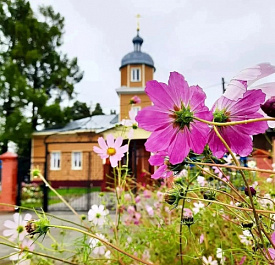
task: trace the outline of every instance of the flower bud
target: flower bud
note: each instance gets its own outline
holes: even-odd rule
[[[187,216],[189,217],[185,216],[183,218],[183,224],[187,225],[188,226],[192,226],[190,225],[194,224],[194,220],[193,216]]]
[[[211,190],[207,191],[205,191],[203,195],[204,199],[211,200],[215,200],[216,198],[216,192]]]
[[[36,234],[38,234],[38,238],[39,237],[43,235],[46,235],[47,231],[48,233],[50,223],[48,219],[45,215],[45,214],[43,216],[38,215],[40,219],[36,220],[32,220],[28,221],[25,227],[28,234],[32,237]]]
[[[255,196],[256,195],[256,191],[253,187],[249,187],[250,191],[252,196]],[[245,193],[248,197],[249,196],[249,192],[247,186],[245,189]]]
[[[272,97],[265,102],[265,103],[261,105],[261,109],[269,116],[275,118],[275,96]]]
[[[174,207],[177,207],[178,205],[178,203],[180,199],[180,195],[178,190],[173,190],[169,192],[164,195],[164,198],[165,202],[169,204],[170,205],[174,205]]]
[[[242,222],[242,227],[245,229],[251,229],[253,226],[253,222],[244,222],[243,224]]]

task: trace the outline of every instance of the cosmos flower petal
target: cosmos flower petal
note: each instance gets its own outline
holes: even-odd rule
[[[28,214],[25,214],[24,219],[25,222],[30,221],[32,219],[32,215],[30,213],[26,213]]]
[[[222,158],[226,152],[227,150],[226,148],[220,139],[219,139],[214,130],[212,130],[209,134],[208,139],[208,143],[209,147],[211,150],[214,156],[216,156],[218,158]],[[222,128],[221,130],[223,130]]]
[[[106,138],[107,143],[108,147],[114,147],[114,136],[112,134],[108,134]]]
[[[119,161],[115,155],[114,156],[110,156],[110,162],[112,167],[117,167],[118,163],[118,161]]]
[[[163,83],[160,83],[154,80],[150,81],[149,80],[146,84],[145,90],[150,99],[154,104],[155,106],[164,107],[170,109],[172,109],[174,105],[175,104],[168,91],[167,90],[167,85]]]
[[[226,134],[224,135],[222,135],[226,142],[227,142],[234,153],[239,154],[239,155],[244,157],[249,155],[252,151],[253,149],[252,138],[250,135],[241,133],[233,126],[228,126],[228,128],[226,128]]]
[[[12,236],[15,232],[15,230],[13,230],[7,229],[3,231],[3,235],[7,237],[8,237]]]
[[[116,148],[116,149],[120,147],[122,145],[123,139],[122,137],[117,137],[114,144],[114,148]]]
[[[164,173],[167,169],[167,165],[162,165],[153,173],[155,174],[151,175],[151,178],[154,179],[158,179],[163,177]]]
[[[168,126],[173,120],[173,119],[169,117],[169,112],[166,112],[159,108],[155,106],[144,107],[141,111],[139,111],[136,117],[136,121],[138,122],[139,126],[146,130],[150,131],[154,131]]]
[[[146,150],[148,151],[155,152],[160,151],[167,150],[168,147],[175,134],[176,134],[178,130],[173,128],[173,126],[171,125],[161,130],[156,131],[150,135],[145,144]]]
[[[125,154],[128,150],[128,144],[127,144],[123,146],[122,146],[118,149],[118,153],[122,154],[124,157],[124,152]]]
[[[190,146],[189,141],[190,143],[190,137],[189,133],[184,133],[184,131],[180,130],[180,131],[176,133],[172,143],[170,145],[168,149],[170,163],[175,164],[181,163],[188,154],[190,150]],[[183,147],[184,145],[184,149]]]
[[[106,144],[105,139],[104,141],[103,137],[99,137],[98,140],[99,145],[101,149],[106,151],[108,148],[108,146]]]
[[[163,164],[164,160],[167,155],[167,151],[162,151],[160,152],[159,152],[151,156],[150,155],[149,161],[150,165],[161,166]]]
[[[190,147],[194,152],[199,154],[203,152],[204,149],[207,142],[207,140],[208,134],[210,130],[207,124],[199,123],[197,124],[193,124],[190,126],[192,133],[190,133]]]
[[[192,92],[192,96],[190,98],[189,102],[192,111],[196,111],[197,109],[201,109],[201,104],[204,104],[205,98],[206,100],[206,95],[203,91],[199,86],[191,86],[190,89]]]
[[[98,210],[100,212],[102,212],[104,209],[104,205],[99,205]]]
[[[275,66],[274,66],[269,63],[260,63],[260,64],[247,68],[243,70],[235,76],[234,77],[233,79],[238,80],[243,80],[248,82],[248,86],[249,86],[258,80],[275,73]]]
[[[103,154],[107,152],[102,149],[96,146],[94,146],[93,149],[94,152],[99,154]]]
[[[5,220],[4,222],[4,226],[11,229],[16,229],[18,225],[14,222],[10,220]]]
[[[242,94],[246,91],[248,86],[249,86],[258,80],[265,77],[275,73],[275,66],[274,66],[269,63],[262,63],[255,66],[250,67],[243,70],[235,76],[234,77],[230,82],[226,89],[224,96],[233,100],[235,100],[242,97]],[[245,81],[246,85],[245,86],[243,82],[240,81]]]
[[[250,90],[244,93],[242,98],[236,101],[232,102],[232,103],[228,108],[228,110],[231,114],[232,118],[234,118],[234,116],[242,116],[248,118],[246,119],[250,118],[250,115],[257,112],[259,110],[261,102],[262,103],[264,103],[265,99],[265,94],[260,90]]]
[[[180,106],[181,105],[181,101],[187,105],[190,98],[190,92],[188,84],[182,75],[176,72],[171,72],[169,78],[168,84],[170,89],[169,88],[169,93],[171,96],[176,106]]]
[[[226,89],[225,93],[222,95],[225,97],[232,100],[235,100],[242,97],[243,93],[245,93],[247,89],[247,85],[246,85],[238,80],[231,80]]]
[[[19,213],[15,213],[13,216],[14,222],[18,225],[20,225],[22,222],[22,217]]]

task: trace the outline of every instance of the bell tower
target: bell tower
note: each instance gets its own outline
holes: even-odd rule
[[[153,75],[156,69],[155,69],[153,60],[150,55],[141,51],[141,47],[143,43],[143,39],[139,36],[139,22],[137,29],[137,34],[132,41],[135,50],[127,54],[122,58],[120,69],[121,77],[121,88],[115,89],[120,99],[120,121],[123,119],[128,119],[128,113],[131,108],[137,113],[141,108],[151,105],[151,101],[144,91],[145,87],[147,81],[153,80]],[[129,103],[131,98],[136,95],[141,99],[141,102],[132,106]]]

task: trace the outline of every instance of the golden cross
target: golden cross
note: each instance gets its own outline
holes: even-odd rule
[[[140,21],[139,20],[141,16],[139,15],[141,14],[137,14],[136,16],[137,20],[137,28],[138,32],[140,28],[140,22],[139,24]]]

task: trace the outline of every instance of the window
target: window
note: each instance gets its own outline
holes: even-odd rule
[[[139,68],[132,68],[131,71],[131,82],[137,82],[141,81],[141,69]]]
[[[141,110],[141,107],[139,106],[133,106],[131,109],[134,114],[134,116],[135,118],[139,110]]]
[[[51,155],[51,170],[59,170],[61,166],[61,153],[59,152],[52,152]]]
[[[82,152],[77,151],[73,151],[75,152],[72,152],[72,168],[73,170],[77,170],[82,169]]]

